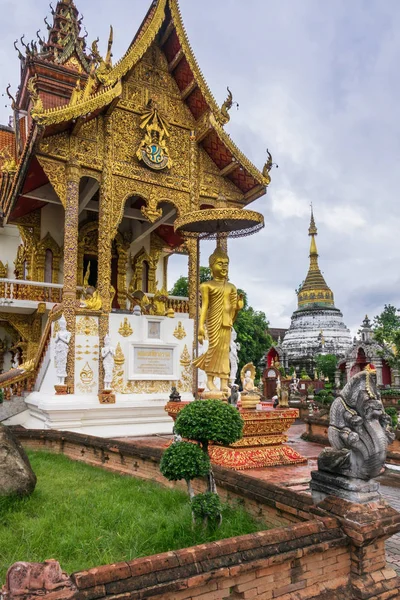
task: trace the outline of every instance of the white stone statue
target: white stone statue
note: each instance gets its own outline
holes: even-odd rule
[[[59,385],[64,385],[67,374],[66,368],[67,366],[67,359],[69,348],[69,343],[71,338],[71,334],[66,327],[67,323],[63,314],[59,320],[59,331],[57,331],[55,339],[55,360],[56,372]]]
[[[237,334],[233,326],[231,331],[230,350],[229,356],[230,362],[230,374],[229,381],[231,385],[235,382],[237,374],[238,368],[238,352],[240,349],[240,343],[236,342]]]
[[[20,353],[18,349],[17,349],[14,355],[14,357],[12,363],[12,368],[17,369],[19,368],[19,363]]]
[[[109,334],[107,334],[104,339],[104,345],[101,351],[103,361],[104,375],[104,388],[107,390],[111,389],[111,384],[112,384],[114,364],[115,348],[111,346],[111,342]]]

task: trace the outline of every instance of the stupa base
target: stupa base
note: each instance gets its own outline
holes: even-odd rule
[[[237,470],[241,470],[282,465],[304,464],[308,461],[296,451],[290,447],[282,445],[244,448],[225,447],[213,445],[209,447],[210,458],[213,464]]]

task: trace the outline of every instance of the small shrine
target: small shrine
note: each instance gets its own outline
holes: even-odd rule
[[[388,387],[393,385],[397,388],[400,384],[400,375],[396,370],[392,369],[382,354],[382,347],[375,341],[370,319],[367,314],[363,321],[357,337],[354,338],[353,343],[348,350],[344,358],[338,362],[337,370],[335,376],[337,386],[340,387],[346,384],[353,376],[362,371],[368,366],[372,365],[376,372],[377,385],[380,387]]]

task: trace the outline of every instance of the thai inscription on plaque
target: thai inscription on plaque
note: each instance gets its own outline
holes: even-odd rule
[[[165,346],[144,346],[134,345],[133,348],[130,374],[130,378],[135,379],[141,378],[144,379],[176,379],[174,355],[174,348]]]

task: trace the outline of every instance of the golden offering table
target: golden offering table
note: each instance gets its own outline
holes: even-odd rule
[[[209,447],[210,458],[214,464],[239,470],[269,466],[298,464],[308,462],[305,458],[289,446],[284,445],[288,438],[285,433],[295,421],[299,414],[298,409],[289,408],[275,409],[268,403],[263,403],[263,410],[253,410],[240,409],[240,413],[244,421],[243,437],[232,445],[225,446],[214,444]],[[175,420],[178,414],[189,402],[168,402],[165,407],[165,411]]]

